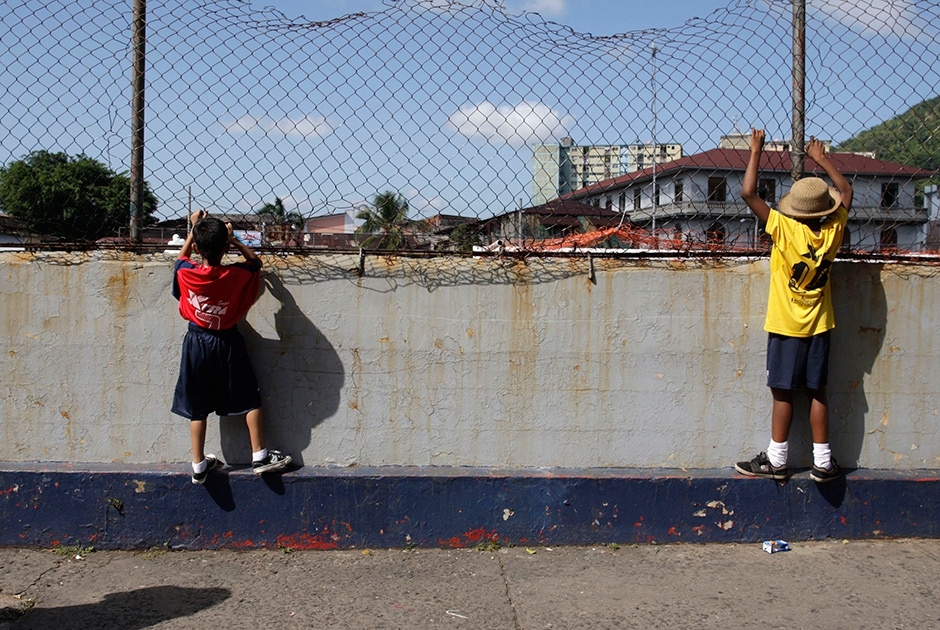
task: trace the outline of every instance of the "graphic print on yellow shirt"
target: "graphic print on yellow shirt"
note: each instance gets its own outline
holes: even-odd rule
[[[819,231],[815,232],[805,224],[771,209],[765,230],[773,240],[770,264],[771,283],[764,329],[769,332],[795,337],[810,337],[835,327],[829,282],[831,267],[842,241],[847,219],[847,211],[842,206],[823,221]]]

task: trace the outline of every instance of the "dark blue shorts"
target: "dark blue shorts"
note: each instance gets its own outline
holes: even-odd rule
[[[827,385],[830,342],[831,330],[806,338],[791,337],[773,333],[769,334],[767,348],[767,385],[772,388],[791,390],[800,389],[821,390]]]
[[[220,416],[240,415],[261,407],[261,397],[255,374],[252,368],[244,339],[236,327],[220,331],[203,329],[191,323],[183,341],[179,376],[174,395],[171,412],[191,420],[203,420],[212,412]]]

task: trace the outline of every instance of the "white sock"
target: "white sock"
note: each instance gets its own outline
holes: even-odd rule
[[[203,459],[200,463],[193,462],[192,464],[193,472],[197,474],[201,473],[206,471],[208,464],[207,460]]]
[[[788,453],[788,441],[778,442],[771,440],[766,452],[768,459],[773,467],[778,467],[786,465]]]
[[[827,470],[831,468],[831,451],[829,443],[813,443],[813,451],[814,465]]]
[[[267,458],[268,452],[266,448],[264,448],[257,452],[252,452],[252,461],[255,462],[262,461]]]

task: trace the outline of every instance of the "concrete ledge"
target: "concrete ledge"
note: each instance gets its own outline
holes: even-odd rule
[[[361,547],[467,547],[489,542],[518,545],[693,542],[752,542],[768,539],[804,540],[829,538],[940,537],[940,471],[850,471],[844,481],[816,485],[803,469],[786,484],[740,476],[730,470],[410,468],[304,468],[279,476],[258,477],[244,468],[229,467],[211,474],[204,488],[192,484],[184,466],[0,463],[0,546],[43,547],[78,545],[107,549],[139,549],[165,545],[178,549],[265,548],[327,549]]]

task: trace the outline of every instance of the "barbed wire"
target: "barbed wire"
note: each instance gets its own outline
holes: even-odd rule
[[[793,12],[790,0],[742,0],[678,27],[594,37],[531,14],[511,15],[497,1],[387,0],[384,10],[308,23],[235,0],[152,0],[147,4],[144,241],[162,247],[171,235],[185,230],[188,212],[201,207],[231,219],[258,246],[299,250],[385,249],[467,252],[474,247],[544,254],[615,249],[764,252],[767,239],[739,197],[750,127],[767,129],[769,162],[761,174],[761,192],[772,205],[791,185],[791,153],[800,153],[803,139],[793,139]],[[129,222],[130,121],[131,13],[130,2],[0,1],[0,26],[9,34],[0,45],[0,236],[3,242],[43,248],[66,242],[127,243]],[[937,253],[940,86],[940,5],[934,2],[877,3],[812,0],[806,3],[805,133],[824,140],[856,190],[845,249],[862,253]],[[385,217],[374,202],[386,191],[404,207]],[[381,237],[361,233],[364,221]]]

